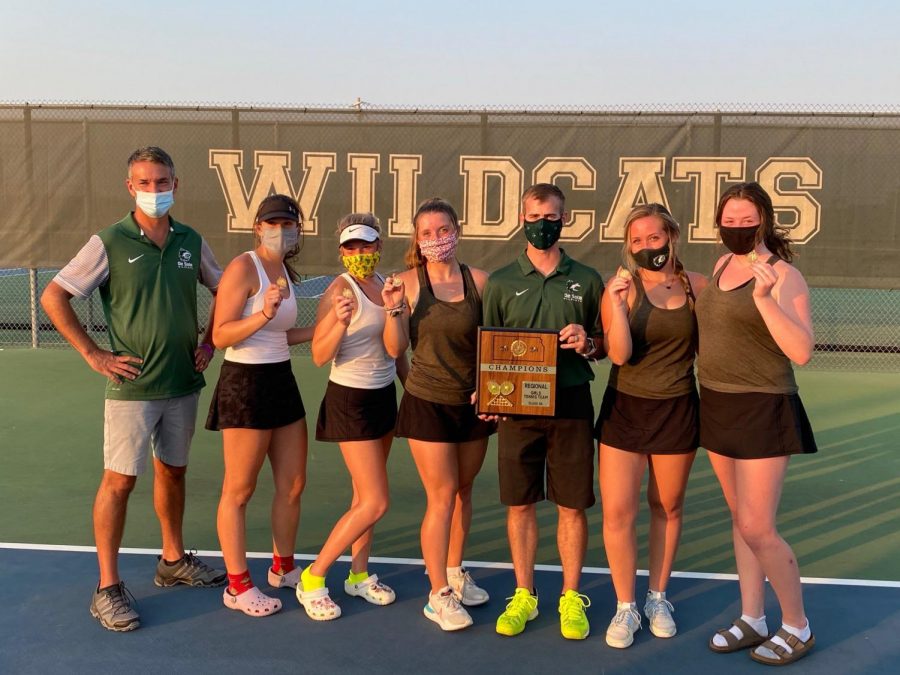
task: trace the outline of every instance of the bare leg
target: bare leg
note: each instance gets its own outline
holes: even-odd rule
[[[245,516],[246,506],[254,492],[258,475],[266,455],[272,435],[272,430],[236,429],[222,430],[225,468],[222,491],[217,514],[217,529],[227,571],[233,575],[247,570],[245,524]]]
[[[447,563],[448,567],[457,567],[462,565],[465,545],[471,525],[472,513],[472,492],[474,480],[482,467],[486,452],[488,439],[487,438],[459,444],[458,461],[459,488],[455,501],[451,524]]]
[[[534,591],[534,567],[536,555],[538,536],[538,529],[535,504],[517,506],[509,506],[507,510],[507,531],[516,580],[517,587]]]
[[[185,503],[185,478],[187,467],[177,467],[166,464],[154,456],[153,460],[154,470],[154,484],[153,494],[155,510],[161,526],[162,540],[162,554],[164,559],[170,561],[177,561],[184,555],[183,534],[183,519]]]
[[[563,570],[563,593],[569,590],[578,590],[587,546],[588,537],[586,516],[583,510],[558,506],[558,516],[557,541],[561,563]]]
[[[117,473],[107,469],[104,473],[94,501],[93,512],[94,534],[100,572],[99,587],[104,588],[120,582],[118,573],[117,558],[123,534],[129,496],[136,484],[136,477]]]
[[[605,549],[618,602],[635,602],[635,579],[637,563],[637,549],[635,525],[638,513],[641,481],[647,462],[647,456],[637,453],[624,451],[604,444],[599,444],[599,480],[603,518],[603,537]]]
[[[281,557],[292,557],[294,553],[301,506],[301,496],[305,486],[307,457],[307,427],[305,418],[296,422],[272,431],[268,452],[275,488],[271,509],[273,547],[275,554]]]
[[[382,439],[363,441],[341,442],[340,447],[346,464],[356,487],[358,497],[351,505],[348,511],[337,521],[310,570],[312,575],[325,577],[329,568],[345,550],[368,533],[367,539],[371,542],[371,531],[375,523],[386,513],[389,503],[388,483],[385,460],[384,445]],[[361,561],[362,567],[359,571],[365,570],[367,565],[367,557]],[[368,548],[368,543],[364,548],[367,556]]]
[[[427,505],[421,528],[421,543],[424,561],[431,585],[431,590],[433,594],[448,585],[446,570],[447,564],[451,521],[459,487],[458,468],[459,464],[457,444],[427,442],[410,439],[409,445],[427,496]]]
[[[649,555],[650,589],[657,591],[665,591],[672,571],[682,531],[684,497],[695,452],[671,455],[653,455],[649,456],[650,472],[647,496],[651,511]]]
[[[374,529],[374,523],[373,526],[364,532],[351,546],[351,573],[359,573],[367,571],[369,558],[373,539]],[[394,434],[390,433],[381,439],[385,468],[389,455]],[[355,480],[353,480],[353,496],[351,504],[351,508],[357,505],[359,501],[358,491]],[[389,496],[386,492],[385,499],[389,503]]]

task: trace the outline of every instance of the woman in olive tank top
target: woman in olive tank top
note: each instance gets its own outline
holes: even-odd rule
[[[782,666],[806,655],[815,643],[804,608],[799,571],[794,553],[776,530],[776,517],[790,455],[817,451],[812,431],[797,392],[791,362],[803,365],[811,358],[814,346],[808,288],[800,272],[789,263],[793,256],[784,230],[777,225],[771,199],[758,183],[743,183],[728,188],[719,202],[716,218],[723,244],[732,252],[719,259],[712,281],[697,301],[699,336],[698,376],[701,400],[701,437],[732,515],[732,533],[741,594],[742,616],[729,628],[721,630],[708,642],[711,650],[721,653],[750,648],[752,660]],[[766,577],[775,591],[782,613],[782,627],[770,638],[764,611]]]
[[[703,275],[685,271],[675,252],[681,228],[664,206],[657,204],[636,206],[626,218],[623,252],[624,268],[608,281],[601,305],[604,345],[613,366],[595,429],[599,447],[599,476],[603,513],[603,537],[617,599],[617,609],[606,633],[606,643],[615,648],[627,648],[642,625],[635,595],[637,548],[635,530],[643,474],[649,469],[647,497],[651,511],[649,553],[649,587],[643,608],[652,634],[666,639],[675,635],[676,627],[666,592],[681,532],[683,498],[699,439],[698,406],[693,370],[697,342],[693,297],[707,285]]]
[[[455,254],[461,227],[452,205],[435,197],[422,203],[414,216],[412,237],[406,259],[408,269],[387,281],[383,294],[388,317],[383,336],[388,355],[400,357],[411,344],[414,353],[398,415],[396,436],[406,437],[428,498],[421,531],[421,544],[431,589],[423,614],[445,630],[458,630],[471,625],[472,619],[462,605],[480,605],[488,601],[488,593],[476,586],[462,565],[464,547],[471,520],[471,495],[473,482],[483,462],[489,437],[496,427],[477,418],[471,397],[475,389],[477,327],[481,324],[481,293],[488,276],[485,272],[458,263]]]

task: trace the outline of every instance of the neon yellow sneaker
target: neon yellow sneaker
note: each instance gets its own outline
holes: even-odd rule
[[[587,638],[590,631],[588,619],[585,614],[585,609],[591,605],[590,599],[574,590],[568,590],[560,597],[559,608],[561,635],[567,639],[579,640]]]
[[[512,636],[520,634],[524,629],[527,623],[538,616],[538,597],[525,588],[516,588],[513,597],[507,598],[509,602],[503,614],[497,619],[496,632],[501,635]]]

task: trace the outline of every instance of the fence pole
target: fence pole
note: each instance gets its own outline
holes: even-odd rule
[[[38,303],[38,277],[36,268],[29,268],[30,302],[31,326],[32,348],[39,348],[39,326]]]

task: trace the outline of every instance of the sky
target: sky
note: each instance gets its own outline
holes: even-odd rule
[[[879,109],[900,107],[900,61],[895,29],[900,23],[900,4],[889,0],[712,2],[648,0],[541,2],[531,0],[359,1],[190,0],[141,2],[86,0],[1,0],[0,5],[0,102],[157,103],[348,106],[359,99],[374,106],[563,108],[576,107],[690,107]]]

